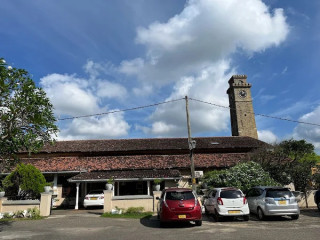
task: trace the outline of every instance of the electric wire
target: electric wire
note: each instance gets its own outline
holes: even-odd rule
[[[69,120],[81,118],[85,118],[89,117],[98,116],[116,113],[123,112],[132,111],[147,108],[161,105],[178,101],[185,100],[185,98],[181,98],[177,99],[161,102],[137,107],[118,110],[94,114],[84,115],[72,117],[60,118],[56,120],[60,121]],[[256,116],[260,116],[262,117],[291,122],[309,125],[316,126],[320,127],[320,124],[313,123],[295,120],[279,117],[263,114],[251,112],[244,112],[240,110],[241,112],[249,114],[252,114]],[[197,99],[191,98],[189,98],[189,100],[206,104],[221,108],[223,108],[231,110],[237,110],[234,108],[228,107],[213,103]]]
[[[122,112],[137,110],[145,108],[147,108],[161,105],[173,102],[178,102],[176,101],[184,100],[184,98],[179,98],[181,99],[176,99],[168,101],[161,102],[148,105],[135,107],[133,108],[124,109],[120,110],[116,110],[107,112],[100,113],[87,115],[84,115],[72,117],[61,118],[57,119],[59,121],[75,119],[80,118],[85,118],[89,117],[105,115],[110,114]]]
[[[250,112],[245,112],[241,111],[244,113],[252,114],[256,116],[260,116],[268,118],[276,119],[279,120],[292,122],[302,124],[317,126],[320,126],[320,124],[306,122],[302,121],[294,120],[286,118],[279,117],[267,115],[266,114],[262,114]],[[191,100],[198,102],[204,103],[210,105],[216,106],[217,107],[224,108],[232,110],[236,110],[237,109],[233,108],[216,104],[200,100],[191,98],[188,99]]]

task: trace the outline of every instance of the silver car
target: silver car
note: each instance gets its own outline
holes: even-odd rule
[[[288,188],[278,187],[269,187],[257,186],[259,187],[254,187],[249,190],[246,195],[247,200],[249,205],[250,212],[257,214],[259,220],[263,220],[267,216],[289,216],[295,220],[299,218],[300,210],[296,199],[292,193]]]

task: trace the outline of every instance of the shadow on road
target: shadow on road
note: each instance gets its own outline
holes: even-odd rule
[[[148,218],[149,217],[145,217],[140,219],[140,223],[146,227],[153,228],[160,228],[160,221],[154,217]],[[166,224],[161,228],[188,228],[197,226],[193,223],[187,222],[171,222]]]
[[[0,221],[0,232],[2,232],[5,226],[6,227],[11,226],[12,225],[12,221]]]
[[[304,208],[306,209],[301,209],[300,212],[300,214],[305,216],[317,218],[320,218],[320,211],[316,208]]]

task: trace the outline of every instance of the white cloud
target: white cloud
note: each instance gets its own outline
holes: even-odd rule
[[[271,46],[277,46],[284,41],[289,31],[282,9],[275,9],[272,15],[267,6],[260,0],[227,0],[223,1],[219,0],[190,0],[182,12],[174,16],[165,23],[156,22],[151,24],[146,28],[138,28],[137,33],[136,42],[145,45],[147,49],[146,60],[135,59],[131,62],[127,60],[122,63],[122,72],[133,74],[136,73],[138,78],[142,81],[149,82],[160,85],[178,81],[181,77],[199,73],[199,71],[213,62],[220,61],[239,49],[251,54],[258,51],[262,51]],[[132,69],[132,65],[137,67]],[[139,71],[134,71],[134,69],[139,69]]]
[[[230,59],[233,53],[242,51],[249,55],[262,51],[270,47],[279,45],[286,39],[289,29],[282,9],[276,9],[272,11],[260,0],[209,0],[189,0],[182,12],[176,15],[164,23],[155,22],[144,28],[138,28],[136,42],[146,46],[146,55],[144,61],[140,58],[122,62],[120,71],[129,75],[135,75],[139,81],[155,87],[173,85],[173,89],[167,100],[177,99],[187,95],[191,97],[225,106],[229,105],[226,92],[228,86],[227,81],[235,71],[232,68]],[[179,136],[186,135],[185,108],[183,104],[174,104],[158,107],[150,117],[151,125],[140,127],[145,133],[160,136]],[[211,131],[216,132],[227,131],[229,122],[229,110],[215,107],[201,103],[190,102],[191,129],[194,133],[198,133]]]
[[[222,61],[202,71],[200,75],[196,77],[187,77],[183,78],[175,84],[173,93],[166,101],[183,98],[187,95],[192,98],[202,100],[208,102],[215,103],[222,106],[228,106],[228,100],[226,90],[228,85],[226,80],[231,73],[226,74],[226,71],[229,67],[229,62]],[[185,101],[175,102],[158,107],[156,111],[150,116],[150,121],[153,122],[152,126],[148,128],[146,127],[142,128],[145,133],[159,136],[185,136],[187,133]],[[191,128],[192,132],[196,133],[210,131],[222,131],[228,129],[229,109],[216,107],[210,105],[189,100],[189,105]],[[224,88],[224,92],[220,90]]]
[[[117,70],[113,65],[113,64],[109,62],[105,63],[98,63],[91,60],[88,60],[86,64],[83,67],[86,73],[89,74],[90,78],[92,79],[96,79],[101,75],[105,74],[110,75],[114,74]]]
[[[100,103],[109,98],[124,99],[127,95],[131,94],[140,99],[136,102],[141,102],[149,95],[153,99],[158,99],[160,91],[162,96],[168,96],[166,100],[181,98],[187,95],[192,98],[214,103],[224,106],[228,106],[228,100],[226,92],[228,85],[227,81],[235,71],[232,66],[231,56],[240,50],[249,56],[273,46],[277,46],[285,40],[289,31],[282,9],[271,10],[260,0],[189,0],[182,12],[163,23],[155,22],[146,27],[137,28],[136,42],[145,46],[146,52],[145,57],[138,57],[131,60],[124,59],[117,68],[110,64],[99,64],[89,60],[84,68],[90,79],[78,79],[74,76],[65,76],[77,79],[70,88],[80,96],[86,98],[92,109],[101,109]],[[150,125],[136,127],[147,134],[158,136],[186,136],[186,120],[185,105],[183,101],[160,106],[149,116]],[[229,110],[198,102],[190,101],[190,108],[191,128],[193,133],[199,133],[211,131],[218,132],[229,130]],[[67,112],[66,105],[75,106],[76,113],[89,107],[76,106],[74,101],[66,102],[71,90],[61,92],[61,97],[55,92],[59,90],[52,82],[52,86],[47,88],[56,103],[58,111]],[[93,120],[89,121],[73,121],[84,126],[84,133],[70,126],[73,130],[66,130],[60,135],[66,137],[90,135],[94,125],[98,124],[96,129],[103,130],[98,126],[107,126],[103,121],[100,125]],[[112,81],[108,78],[104,79],[102,75],[111,75],[120,73],[130,77],[130,83],[126,81],[129,91],[117,82]],[[69,81],[63,82],[62,86],[68,86]],[[99,132],[94,130],[95,136],[100,137]],[[121,131],[116,131],[118,136],[123,136]],[[139,82],[136,86],[135,77]],[[126,129],[123,125],[121,129]]]
[[[126,97],[127,93],[127,92],[126,88],[119,84],[110,82],[108,81],[98,81],[97,86],[97,96],[103,98],[117,98],[121,99]]]
[[[99,139],[116,138],[127,135],[130,128],[129,124],[124,120],[123,114],[119,113],[115,114],[112,114],[100,117],[81,118],[72,120],[72,121],[68,128],[63,129],[58,135],[58,140],[86,139]]]
[[[137,58],[130,61],[125,60],[121,62],[119,69],[119,71],[128,75],[139,74],[140,70],[144,67],[144,60],[140,58]]]
[[[89,76],[88,78],[79,78],[75,75],[61,74],[51,74],[41,78],[40,83],[54,107],[56,115],[74,117],[84,115],[101,113],[109,111],[107,106],[111,104],[110,100],[122,100],[126,98],[127,92],[126,88],[119,84],[103,79],[103,76],[113,71],[111,64],[104,64],[96,63],[92,61],[88,61],[84,67]],[[57,138],[61,140],[72,139],[88,139],[118,137],[126,136],[130,127],[124,119],[124,114],[114,114],[101,117],[96,117],[73,119],[71,123],[67,124],[63,122],[59,121],[60,132]]]
[[[41,78],[40,84],[46,92],[52,103],[54,107],[56,114],[60,115],[60,114],[64,115],[75,116],[86,114],[90,114],[95,113],[99,111],[98,100],[94,95],[88,88],[89,83],[86,79],[82,79],[78,78],[72,75],[51,74]]]
[[[313,143],[315,147],[319,152],[320,150],[320,126],[302,124],[298,124],[298,125],[294,130],[293,137],[299,139],[304,139],[309,142]],[[299,120],[299,121],[311,123],[320,124],[319,120],[320,118],[320,106],[319,106],[313,111],[302,116]]]
[[[259,140],[272,144],[278,142],[279,140],[278,138],[272,131],[268,130],[260,130],[262,131],[258,131],[258,136]]]

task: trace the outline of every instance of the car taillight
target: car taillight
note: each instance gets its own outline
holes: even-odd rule
[[[99,199],[104,199],[104,196],[100,196]]]
[[[243,203],[244,205],[247,204],[247,200],[246,197],[243,197]]]
[[[291,197],[293,198],[290,198],[289,203],[296,203],[297,201],[295,197]]]
[[[218,197],[217,200],[218,205],[223,205],[223,202],[221,197]]]
[[[85,197],[86,200],[89,200],[89,197]]]

